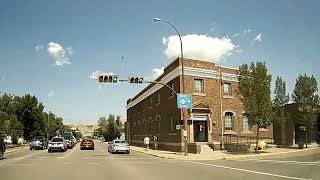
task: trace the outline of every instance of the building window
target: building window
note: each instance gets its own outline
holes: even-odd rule
[[[225,115],[225,130],[233,130],[232,126],[233,114],[232,112],[226,112]]]
[[[153,98],[154,97],[150,96],[149,106],[151,107],[153,103]]]
[[[170,115],[169,118],[170,123],[170,127],[169,131],[170,133],[174,133],[176,130],[176,126],[175,128],[176,124],[176,123],[172,115]]]
[[[194,82],[195,82],[194,87],[195,85],[194,89],[194,92],[197,93],[204,93],[204,84],[203,79],[195,79]]]
[[[152,118],[148,118],[150,119],[146,122],[148,122],[147,126],[148,130],[147,133],[150,134],[152,133]]]
[[[247,115],[244,113],[242,119],[242,125],[243,131],[249,131],[250,130],[249,126],[248,119]]]
[[[174,90],[175,89],[174,84],[174,82],[171,83],[171,88]],[[175,95],[173,91],[171,89],[171,96],[174,96]]]
[[[156,120],[155,125],[156,123],[155,129],[156,127],[155,132],[156,134],[160,134],[160,119],[161,121],[159,114],[156,118]]]
[[[231,87],[231,83],[224,83],[224,95],[227,96],[232,96],[232,94],[231,91],[232,93]]]
[[[157,91],[157,95],[156,104],[160,104],[160,93],[161,92]]]

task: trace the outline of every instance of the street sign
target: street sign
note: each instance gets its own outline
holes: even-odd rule
[[[181,125],[176,125],[176,130],[180,130]]]
[[[177,105],[179,109],[183,108],[190,109],[192,108],[192,95],[190,94],[178,94],[177,97]]]

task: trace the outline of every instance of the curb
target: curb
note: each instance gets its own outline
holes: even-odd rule
[[[320,149],[319,147],[314,147],[316,148],[305,149],[293,150],[285,152],[278,152],[263,154],[257,154],[249,155],[245,155],[234,157],[225,157],[220,159],[222,159],[226,160],[231,159],[240,159],[244,158],[257,157],[269,156],[276,155],[285,154],[294,153],[308,151]]]
[[[320,147],[314,147],[316,148],[305,149],[293,150],[285,152],[278,152],[263,154],[244,155],[234,157],[230,157],[212,158],[208,158],[200,159],[202,158],[196,159],[188,159],[180,158],[168,157],[154,154],[148,153],[145,151],[131,149],[131,150],[142,153],[152,156],[167,159],[185,160],[224,160],[241,159],[253,157],[260,157],[276,155],[285,154],[301,152],[315,150],[320,149]]]
[[[144,151],[139,150],[131,149],[133,151],[142,153],[152,156],[166,159],[175,159],[175,158],[163,156],[154,154],[148,153]]]

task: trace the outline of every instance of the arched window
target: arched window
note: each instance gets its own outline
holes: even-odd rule
[[[152,131],[153,127],[152,129],[152,118],[150,118],[149,117],[147,126],[148,130],[147,133],[150,134],[152,134],[153,129]]]
[[[243,113],[242,118],[242,127],[243,131],[249,131],[250,129],[248,121],[248,117],[246,113]]]
[[[233,113],[231,112],[226,112],[225,115],[225,130],[233,130],[232,123],[233,125]]]
[[[161,119],[159,115],[156,117],[156,123],[155,121],[156,127],[155,132],[157,133],[155,134],[160,134],[160,123]]]

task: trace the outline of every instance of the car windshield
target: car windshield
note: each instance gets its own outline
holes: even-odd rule
[[[54,138],[50,141],[53,142],[63,142],[63,139],[61,138]]]

